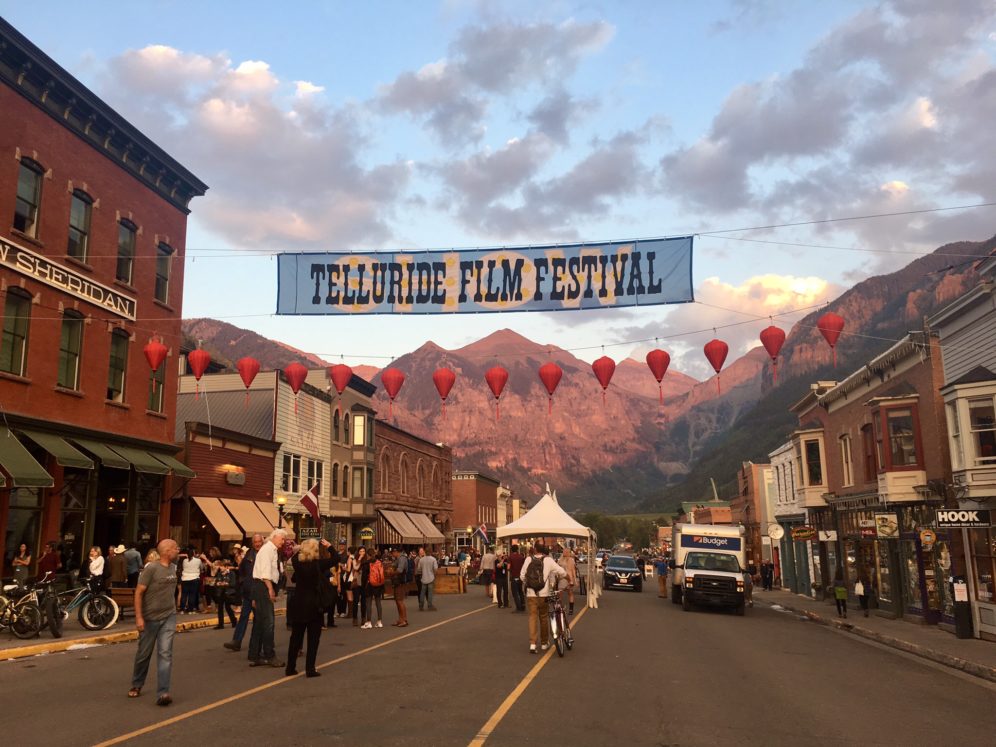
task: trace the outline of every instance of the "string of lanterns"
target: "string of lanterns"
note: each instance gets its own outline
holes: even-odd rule
[[[827,312],[817,321],[817,328],[832,350],[834,367],[836,367],[836,346],[846,321],[834,312]],[[786,338],[785,331],[771,324],[760,333],[760,340],[771,360],[774,380],[777,384],[777,360]],[[503,366],[493,366],[485,372],[484,378],[495,400],[495,420],[500,421],[500,401],[510,374]],[[664,405],[663,380],[670,364],[671,357],[665,350],[653,349],[646,356],[646,362],[659,387],[659,403]],[[728,343],[715,338],[704,344],[703,353],[716,373],[717,391],[721,393],[720,374],[729,351]],[[539,378],[548,393],[548,414],[552,412],[553,396],[563,376],[562,368],[550,360],[538,369]],[[456,375],[450,368],[440,367],[431,376],[441,400],[442,415],[445,421],[447,399],[456,381]],[[398,368],[388,367],[381,374],[381,381],[390,401],[390,413],[393,418],[393,405],[407,377]],[[592,363],[592,370],[602,390],[603,403],[616,367],[614,359],[603,355]],[[353,375],[352,367],[336,363],[328,368],[328,375],[338,395],[338,410],[342,414],[342,395]],[[210,355],[200,347],[188,353],[187,360],[195,379],[195,397],[199,398],[199,381],[211,363]],[[153,373],[163,365],[168,351],[159,336],[154,336],[142,350]],[[297,396],[307,377],[308,369],[298,362],[293,362],[283,369],[283,373],[295,397],[294,409],[297,413]],[[250,356],[237,360],[236,366],[246,389],[246,406],[248,406],[249,389],[260,368],[260,362]]]

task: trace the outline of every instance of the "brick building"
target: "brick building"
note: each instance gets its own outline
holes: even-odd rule
[[[78,568],[90,545],[108,546],[136,541],[145,547],[167,532],[167,519],[160,507],[191,473],[174,456],[174,414],[182,300],[184,247],[189,201],[205,192],[206,186],[7,23],[0,18],[0,213],[9,217],[0,222],[0,290],[4,328],[0,345],[0,394],[5,416],[0,442],[0,464],[4,469],[0,498],[0,543],[5,575],[18,544],[25,542],[36,559],[42,542],[59,539],[67,567]],[[152,374],[142,348],[155,335],[173,355]]]
[[[771,561],[778,565],[778,552],[776,548],[773,554],[767,526],[773,522],[770,490],[771,468],[770,464],[757,464],[748,461],[743,463],[737,473],[738,496],[730,502],[730,512],[732,523],[742,524],[745,528],[745,545],[748,564],[753,564],[755,568],[760,568],[762,561]]]
[[[477,471],[467,470],[455,470],[452,475],[453,515],[453,525],[454,543],[457,547],[470,546],[483,547],[483,539],[475,533],[482,524],[486,527],[490,543],[494,543],[497,524],[497,499],[500,482],[496,479]]]
[[[452,465],[451,447],[427,441],[379,419],[374,422],[377,462],[374,501],[378,516],[375,545],[425,545],[443,549],[452,544],[453,504],[451,485]]]

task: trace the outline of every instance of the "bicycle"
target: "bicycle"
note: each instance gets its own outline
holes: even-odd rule
[[[41,611],[36,603],[32,599],[32,595],[18,584],[11,584],[3,587],[3,592],[0,596],[0,630],[10,630],[18,638],[25,639],[37,636],[41,626]]]
[[[87,582],[84,586],[49,595],[55,600],[56,615],[60,621],[65,621],[73,610],[78,610],[78,620],[83,628],[93,631],[109,628],[117,622],[120,612],[119,606],[112,598],[95,587],[94,582]]]
[[[550,623],[550,632],[559,657],[563,657],[566,650],[571,650],[574,644],[574,640],[567,620],[567,616],[561,603],[561,592],[555,589],[550,592],[548,599],[548,611]]]

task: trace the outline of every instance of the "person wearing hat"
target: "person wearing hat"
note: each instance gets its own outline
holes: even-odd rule
[[[127,572],[127,562],[124,556],[126,549],[122,543],[117,546],[110,549],[107,561],[108,575],[112,587],[119,588],[123,588],[127,586],[128,577]]]

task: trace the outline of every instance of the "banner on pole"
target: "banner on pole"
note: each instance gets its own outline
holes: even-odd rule
[[[498,248],[463,251],[400,252],[362,254],[309,253],[283,253],[278,256],[277,315],[484,313],[518,311],[554,311],[653,305],[692,302],[692,236],[684,237],[598,244]]]

